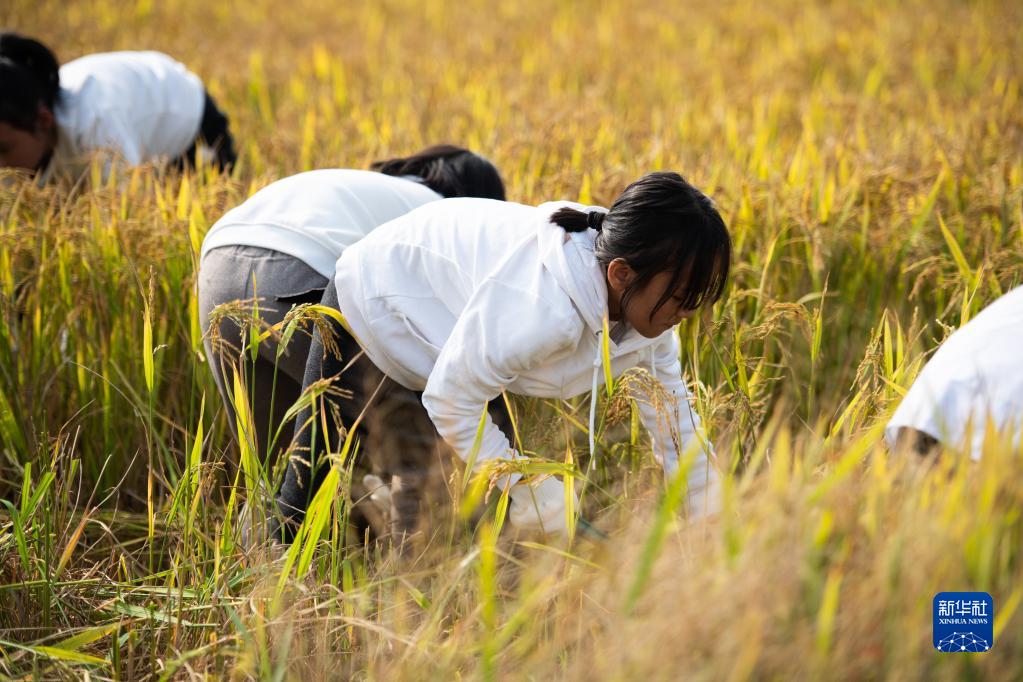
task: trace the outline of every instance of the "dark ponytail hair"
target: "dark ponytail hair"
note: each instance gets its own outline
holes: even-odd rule
[[[2,32],[0,36],[0,120],[20,130],[34,130],[38,109],[41,104],[52,111],[59,100],[60,92],[58,62],[52,51],[36,40],[11,32]]]
[[[505,200],[505,188],[497,169],[486,159],[466,149],[451,145],[434,145],[411,156],[377,161],[371,165],[371,169],[388,175],[397,176],[411,175],[420,178],[425,185],[444,197],[475,197]]]
[[[627,187],[615,201],[608,212],[598,211],[585,212],[566,207],[556,211],[549,220],[569,232],[580,232],[590,228],[597,231],[594,249],[597,260],[605,270],[614,259],[623,259],[638,275],[623,295],[622,305],[626,306],[633,292],[640,290],[658,273],[671,272],[671,278],[668,287],[651,312],[651,316],[677,293],[684,309],[693,310],[719,299],[726,283],[731,261],[731,242],[726,226],[711,200],[675,172],[656,172],[647,174]]]

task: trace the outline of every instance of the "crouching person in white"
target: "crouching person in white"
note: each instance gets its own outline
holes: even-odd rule
[[[985,437],[989,423],[1000,433],[1011,433],[1014,447],[1019,447],[1023,438],[1023,362],[1020,348],[1023,343],[1023,287],[1019,287],[999,298],[949,337],[941,346],[919,374],[887,425],[886,438],[892,451],[908,451],[927,456],[941,445],[953,448],[963,447],[973,460],[981,459]]]
[[[37,173],[41,181],[67,172],[76,177],[94,152],[105,152],[116,156],[132,167],[151,162],[181,168],[194,166],[198,147],[220,170],[229,170],[237,159],[227,116],[220,110],[196,75],[167,55],[151,51],[90,54],[59,66],[55,54],[39,41],[11,32],[2,32],[0,40],[0,166],[20,168]]]
[[[730,264],[731,244],[725,225],[711,201],[676,173],[650,173],[628,187],[608,210],[565,202],[530,206],[479,199],[450,199],[427,204],[382,226],[340,255],[333,280],[338,306],[354,334],[338,328],[342,353],[356,339],[375,369],[388,380],[422,394],[422,403],[439,435],[467,462],[475,449],[475,463],[520,456],[492,413],[486,414],[479,445],[475,448],[480,418],[489,402],[503,392],[561,400],[596,390],[604,380],[603,329],[608,319],[609,373],[616,378],[635,366],[645,368],[662,383],[669,409],[641,403],[641,415],[654,440],[654,454],[669,475],[678,468],[678,458],[695,440],[698,456],[690,471],[691,509],[696,514],[717,509],[714,468],[682,380],[676,325],[703,305],[715,301],[723,292]],[[553,477],[523,481],[512,474],[510,520],[516,527],[559,532],[566,527],[563,482]],[[298,430],[295,453],[313,453],[312,465],[289,467],[277,503],[286,520],[282,536],[289,539],[326,469],[314,460],[325,445],[313,442],[309,429]],[[305,378],[337,377],[337,386],[357,392],[355,400],[339,400],[334,410],[350,428],[368,397],[361,383],[345,377],[343,361],[312,351]]]

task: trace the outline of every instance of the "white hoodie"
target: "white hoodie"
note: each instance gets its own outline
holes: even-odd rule
[[[345,248],[358,241],[375,228],[423,204],[441,199],[441,195],[415,179],[391,176],[366,170],[325,169],[301,173],[270,184],[224,215],[207,233],[202,246],[202,256],[214,248],[237,245],[261,247],[285,253],[302,261],[325,277],[332,277],[337,259]]]
[[[506,390],[514,394],[557,399],[578,396],[603,384],[601,337],[608,306],[605,276],[593,253],[595,230],[569,234],[548,219],[560,207],[569,206],[584,210],[605,210],[556,201],[536,207],[485,199],[458,198],[433,202],[382,226],[340,255],[335,276],[341,310],[371,360],[387,375],[409,389],[423,391],[423,403],[440,434],[464,460],[471,454],[480,418],[488,402]],[[654,455],[669,475],[677,469],[679,452],[672,440],[672,430],[678,434],[683,453],[691,443],[700,448],[689,477],[691,513],[697,514],[718,509],[715,471],[699,431],[699,420],[688,406],[689,395],[682,380],[678,341],[674,329],[650,340],[630,329],[618,344],[609,339],[611,374],[616,377],[633,367],[645,367],[656,376],[679,404],[669,429],[650,406],[639,401],[641,417],[654,439]],[[476,461],[519,455],[488,415]]]
[[[981,459],[987,420],[1001,431],[1009,430],[1014,436],[1014,443],[1017,448],[1023,439],[1023,308],[1023,287],[1018,287],[996,300],[945,341],[919,374],[887,425],[886,435],[890,448],[894,449],[900,427],[910,427],[927,434],[951,447],[965,446],[973,459]]]
[[[59,71],[61,95],[54,113],[58,129],[58,142],[53,161],[56,166],[74,162],[79,157],[95,150],[104,149],[118,154],[130,165],[177,157],[187,151],[198,135],[204,109],[205,91],[200,79],[179,62],[160,52],[113,52],[88,55],[64,64]]]

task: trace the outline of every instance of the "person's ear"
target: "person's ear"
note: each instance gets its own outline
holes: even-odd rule
[[[37,131],[47,133],[53,129],[55,125],[55,118],[52,110],[44,105],[40,104],[37,110],[35,125]]]
[[[636,276],[635,271],[621,258],[616,258],[609,263],[607,269],[607,279],[610,288],[618,293],[624,292],[633,282]]]

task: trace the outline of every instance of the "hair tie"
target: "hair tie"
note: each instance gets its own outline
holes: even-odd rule
[[[587,226],[599,232],[601,231],[603,222],[607,214],[600,211],[589,211],[587,214]]]

